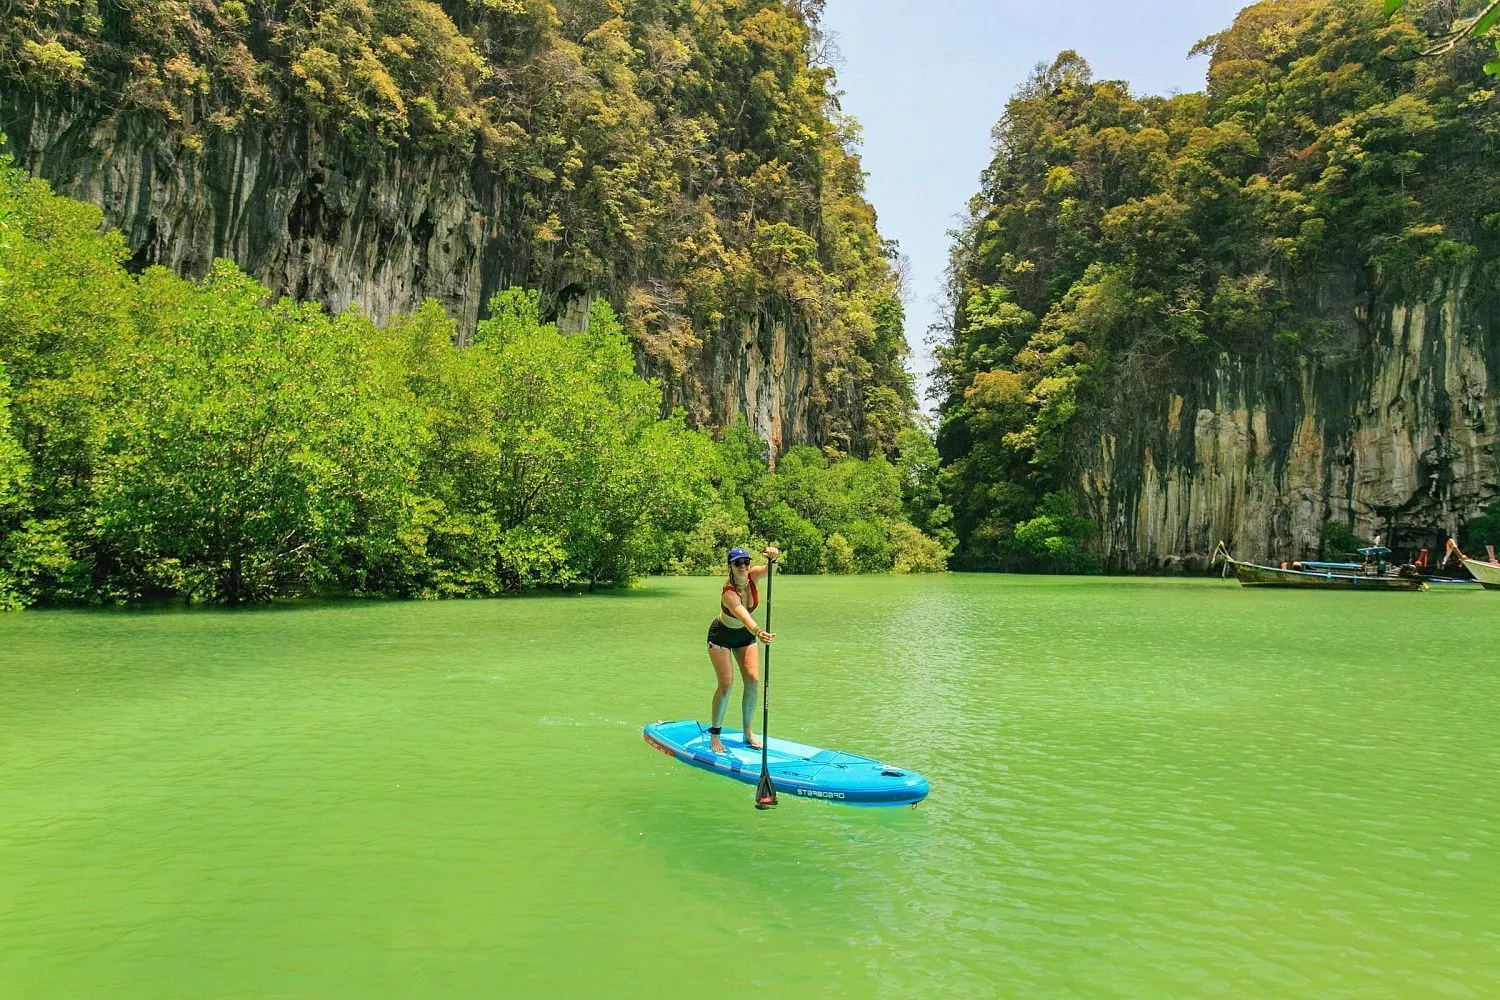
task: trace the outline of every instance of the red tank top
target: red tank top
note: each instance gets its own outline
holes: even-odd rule
[[[758,590],[753,577],[749,582],[750,597],[748,602],[744,602],[747,610],[752,613],[758,608]],[[731,618],[735,617],[731,609],[722,602],[723,594],[738,593],[734,586],[731,582],[726,582],[721,591],[721,610],[723,614]]]

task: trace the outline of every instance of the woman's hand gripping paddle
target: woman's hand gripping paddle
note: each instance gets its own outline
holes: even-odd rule
[[[756,789],[755,805],[758,810],[770,809],[777,805],[776,791],[768,770],[768,747],[769,743],[768,726],[771,645],[765,644],[763,648],[764,655],[763,672],[763,714],[761,738],[762,760],[761,775]],[[774,559],[768,559],[766,578],[766,594],[765,631],[770,633],[772,580],[774,573]]]

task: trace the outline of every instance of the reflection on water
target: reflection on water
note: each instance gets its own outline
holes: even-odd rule
[[[1500,594],[1259,594],[1214,581],[1071,580],[950,575],[944,578],[778,579],[771,732],[923,771],[934,791],[919,810],[854,810],[797,800],[758,814],[749,788],[674,763],[641,742],[645,721],[705,715],[712,686],[701,630],[718,594],[714,580],[656,580],[630,594],[441,604],[311,604],[251,612],[28,613],[0,618],[0,995],[549,995],[662,996],[676,991],[803,996],[1500,996],[1500,858],[1496,858],[1500,672],[1473,651],[1500,646]]]

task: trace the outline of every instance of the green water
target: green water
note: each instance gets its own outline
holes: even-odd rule
[[[704,715],[713,682],[701,639],[719,591],[716,580],[653,580],[631,594],[483,602],[309,605],[238,613],[165,611],[28,613],[0,617],[0,997],[718,996],[1229,996],[1500,996],[1500,593],[1265,594],[1214,581],[1071,580],[951,575],[945,578],[779,578],[775,585],[772,731],[923,771],[934,790],[920,809],[862,810],[787,799],[774,813],[753,810],[751,788],[677,764],[642,743],[643,722]]]

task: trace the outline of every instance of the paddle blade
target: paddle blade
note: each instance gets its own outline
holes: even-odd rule
[[[756,808],[763,810],[773,808],[777,805],[777,795],[768,771],[763,770],[756,791]]]

